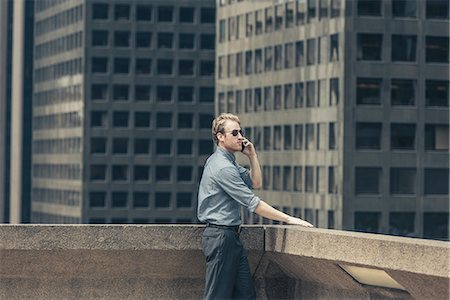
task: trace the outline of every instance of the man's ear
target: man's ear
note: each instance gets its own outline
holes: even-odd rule
[[[217,132],[217,136],[216,134],[218,140],[220,141],[224,141],[224,136],[220,131],[218,134]]]

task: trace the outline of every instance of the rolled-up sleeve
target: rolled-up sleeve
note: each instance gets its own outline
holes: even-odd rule
[[[244,182],[248,187],[248,188],[252,189],[253,187],[252,178],[251,180],[250,172],[247,168],[240,166],[238,166],[238,171],[239,169],[240,176],[243,180]]]
[[[239,203],[247,208],[250,212],[254,212],[259,204],[260,198],[255,195],[250,189],[247,184],[243,179],[239,171],[236,167],[227,167],[220,170],[216,179],[219,186],[233,199]]]

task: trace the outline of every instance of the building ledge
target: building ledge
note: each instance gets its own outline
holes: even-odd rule
[[[126,299],[147,298],[170,299],[198,299],[202,297],[205,267],[204,258],[201,252],[201,236],[204,226],[198,225],[0,225],[0,298],[69,299],[117,298]],[[390,299],[447,299],[449,291],[449,242],[438,241],[353,232],[289,226],[242,226],[241,239],[248,252],[250,265],[256,281],[258,298],[267,299],[283,298],[288,299],[345,298],[369,299],[375,297]],[[363,282],[348,271],[348,266],[361,267],[365,270],[381,270],[401,286],[401,288],[384,287]]]

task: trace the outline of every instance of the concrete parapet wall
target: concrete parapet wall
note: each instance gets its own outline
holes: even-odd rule
[[[191,225],[0,225],[0,299],[201,299],[203,290],[205,265],[200,247],[203,226]],[[448,299],[449,287],[449,244],[444,242],[341,231],[303,228],[288,226],[243,226],[241,238],[248,252],[251,269],[254,274],[260,299],[384,299]],[[359,283],[343,269],[341,265],[350,265],[383,270],[404,287],[404,290],[378,287]]]

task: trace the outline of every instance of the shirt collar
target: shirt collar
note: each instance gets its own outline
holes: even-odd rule
[[[229,160],[234,163],[235,163],[236,158],[234,154],[235,153],[230,152],[226,150],[221,147],[218,146],[217,149],[217,151],[223,155]]]

